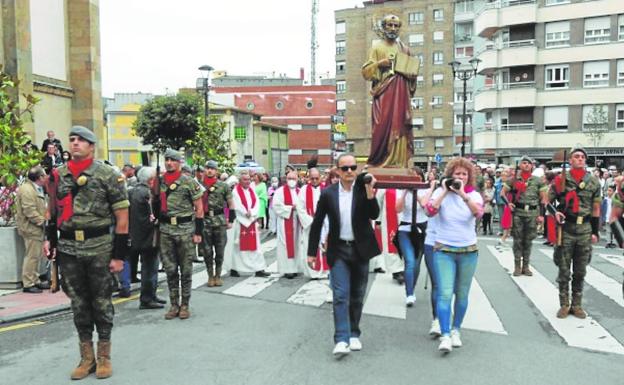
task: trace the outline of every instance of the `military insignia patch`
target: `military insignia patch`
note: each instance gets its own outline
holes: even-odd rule
[[[579,188],[582,189],[583,189],[587,186],[586,185],[584,181],[581,181],[580,185],[579,183]]]
[[[82,175],[78,177],[77,181],[76,181],[79,186],[84,186],[87,182],[87,177],[83,175]]]
[[[170,190],[175,190],[177,187],[178,186],[174,183],[172,183],[169,187]]]
[[[211,192],[215,191],[215,187],[213,186],[211,187],[210,187],[209,191]]]
[[[123,183],[124,182],[124,178],[121,176],[120,175],[117,179],[118,184],[119,183]]]

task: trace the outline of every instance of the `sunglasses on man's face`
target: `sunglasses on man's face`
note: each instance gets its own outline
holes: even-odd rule
[[[342,166],[338,167],[344,172],[347,172],[348,170],[355,171],[357,169],[357,165],[349,165],[347,166]]]

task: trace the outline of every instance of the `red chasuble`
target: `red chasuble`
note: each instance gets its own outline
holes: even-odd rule
[[[256,225],[255,220],[250,226],[246,227],[241,224],[239,225],[241,226],[239,240],[240,251],[256,251],[258,247],[256,235]],[[245,209],[249,212],[251,207],[255,207],[257,199],[253,189],[247,189],[250,193],[251,199],[251,205],[249,206],[243,189],[239,183],[236,187],[237,192],[240,198],[241,202]]]
[[[295,258],[294,231],[294,220],[293,216],[294,206],[288,218],[284,220],[284,229],[286,238],[287,258],[291,259]],[[283,187],[284,200],[284,204],[288,206],[293,206],[293,200],[292,195],[288,186]],[[299,192],[298,187],[295,191]]]

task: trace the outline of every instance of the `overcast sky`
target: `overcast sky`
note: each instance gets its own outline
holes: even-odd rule
[[[111,98],[115,92],[140,92],[161,94],[167,91],[174,92],[179,88],[194,86],[196,78],[201,76],[198,67],[206,63],[218,70],[224,70],[233,75],[284,73],[293,77],[299,77],[299,67],[305,68],[307,78],[310,72],[311,0],[232,0],[224,1],[190,0],[100,0],[101,43],[103,95]],[[319,46],[317,53],[317,73],[334,75],[334,10],[362,6],[362,0],[320,0],[317,34]]]

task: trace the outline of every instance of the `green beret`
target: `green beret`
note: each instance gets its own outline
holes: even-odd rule
[[[73,126],[70,131],[69,136],[78,136],[94,145],[97,141],[97,139],[94,133],[90,130],[83,126]]]
[[[520,162],[525,161],[530,162],[528,163],[532,163],[534,162],[532,158],[531,158],[527,155],[525,155],[521,157]]]
[[[185,164],[181,167],[181,171],[184,172],[191,174],[192,174],[192,170],[190,166],[186,164]]]
[[[212,160],[208,160],[205,164],[206,169],[207,168],[218,169],[218,163],[216,161]]]
[[[182,155],[177,151],[170,148],[165,151],[165,156],[164,154],[165,159],[171,159],[178,162],[182,161]]]
[[[569,156],[571,157],[573,153],[578,152],[580,152],[584,153],[584,154],[587,159],[587,153],[585,149],[579,144],[575,145],[577,146],[572,147],[572,148],[570,151]]]

